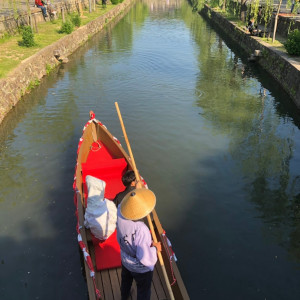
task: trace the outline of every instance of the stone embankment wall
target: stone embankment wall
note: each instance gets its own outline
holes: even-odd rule
[[[212,10],[211,8],[206,5],[199,13],[214,23],[225,33],[241,46],[249,55],[253,54],[255,50],[260,50],[261,56],[257,58],[257,62],[276,79],[276,80],[290,96],[294,101],[298,108],[300,108],[300,63],[295,60],[285,53],[279,51],[271,45],[262,41],[261,38],[250,35],[240,28],[233,22],[229,21],[221,15]]]
[[[277,30],[276,32],[285,37],[287,37],[290,31],[297,29],[300,31],[300,20],[298,19],[293,18],[279,15],[278,19]],[[272,25],[274,25],[274,22],[272,22]]]
[[[86,25],[79,28],[72,33],[62,38],[53,44],[46,47],[34,55],[21,62],[21,63],[18,67],[8,74],[7,78],[0,79],[0,123],[1,123],[6,114],[14,107],[32,84],[38,81],[47,74],[47,70],[56,66],[61,63],[56,57],[55,54],[60,53],[61,57],[66,57],[70,55],[93,35],[101,30],[107,23],[111,21],[133,2],[133,0],[124,0],[124,2],[119,4],[103,15],[92,21]]]

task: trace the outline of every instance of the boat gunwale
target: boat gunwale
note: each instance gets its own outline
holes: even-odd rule
[[[87,237],[89,230],[84,227],[83,222],[85,205],[83,189],[83,183],[81,165],[84,161],[82,161],[82,156],[86,161],[91,146],[94,141],[91,132],[94,125],[97,133],[97,140],[101,140],[100,136],[104,134],[110,140],[117,151],[112,153],[117,157],[114,158],[123,158],[126,160],[129,170],[133,170],[132,161],[122,146],[119,140],[114,136],[110,132],[102,123],[94,118],[88,121],[84,127],[82,136],[79,143],[77,155],[77,162],[74,181],[74,188],[77,194],[77,211],[81,210],[79,223],[80,228],[80,232],[84,241],[88,251],[90,251],[89,242]],[[172,290],[176,299],[189,299],[187,291],[174,258],[170,258],[168,254],[169,252],[166,248],[166,246],[162,239],[165,233],[162,226],[155,209],[152,211],[152,220],[158,239],[162,244],[162,251],[164,263],[165,264],[169,280],[172,283],[174,276],[176,278],[176,282],[172,286]],[[92,300],[96,299],[96,294],[92,278],[90,276],[90,269],[85,261],[84,265],[87,283],[89,295],[89,299]],[[166,286],[166,282],[164,282],[166,295],[169,295]],[[93,258],[93,264],[95,268],[95,262]],[[105,142],[104,144],[111,150]],[[96,270],[96,274],[101,272]],[[85,151],[88,153],[81,153]]]

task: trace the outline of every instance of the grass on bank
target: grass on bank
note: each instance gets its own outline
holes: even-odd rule
[[[33,55],[45,47],[55,42],[66,35],[68,34],[63,33],[62,35],[59,31],[62,25],[62,20],[60,18],[52,22],[46,22],[37,24],[38,29],[38,33],[34,32],[34,40],[37,45],[33,47],[27,48],[28,47],[19,46],[19,43],[22,39],[21,33],[13,36],[6,35],[0,39],[0,78],[4,77],[12,70],[18,66],[20,62]],[[104,8],[100,5],[96,5],[96,10],[89,14],[88,10],[84,10],[84,18],[81,18],[81,26],[85,25],[91,21],[111,10],[115,5],[108,5]],[[68,18],[68,14],[64,17]],[[33,30],[35,31],[35,27]]]

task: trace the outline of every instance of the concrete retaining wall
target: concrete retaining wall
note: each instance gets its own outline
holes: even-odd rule
[[[300,63],[295,60],[288,55],[282,52],[279,52],[276,48],[269,44],[264,42],[258,37],[251,36],[235,25],[235,23],[229,21],[219,14],[215,12],[209,7],[205,5],[203,9],[200,12],[203,16],[213,23],[214,23],[225,33],[241,46],[245,51],[249,53],[249,57],[256,50],[260,50],[262,55],[257,62],[276,79],[276,80],[290,96],[294,101],[298,108],[300,108]]]
[[[69,35],[62,38],[53,44],[46,47],[34,55],[21,62],[21,63],[18,67],[8,74],[6,78],[0,80],[0,123],[11,108],[15,106],[28,89],[34,82],[38,81],[47,74],[47,69],[55,67],[60,63],[54,55],[58,51],[64,58],[70,55],[93,35],[101,30],[107,23],[111,21],[133,2],[133,0],[124,0],[124,2],[116,6],[107,13],[92,21],[86,25],[81,27]]]

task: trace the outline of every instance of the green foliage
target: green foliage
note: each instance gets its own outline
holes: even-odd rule
[[[27,91],[29,91],[33,89],[40,84],[40,81],[37,79],[31,81],[30,82],[27,88]]]
[[[20,42],[19,43],[20,46],[31,47],[35,46],[36,44],[34,40],[34,35],[31,27],[29,26],[25,26],[21,28],[22,41]]]
[[[111,0],[111,2],[114,6],[115,5],[119,3],[119,0]]]
[[[295,30],[289,33],[287,41],[284,44],[285,47],[287,51],[290,55],[295,55],[300,56],[300,31],[297,29],[295,29]]]
[[[46,64],[46,72],[48,76],[50,73],[53,69],[53,68],[50,64]]]
[[[251,4],[251,8],[250,13],[251,18],[254,18],[256,24],[258,15],[260,3],[259,2],[261,1],[257,0],[254,0],[254,3]]]
[[[226,5],[226,11],[230,14],[231,14],[236,17],[240,17],[241,6],[240,3],[233,1],[228,1]]]
[[[55,25],[56,24],[58,23],[58,20],[53,18],[49,20],[51,21],[50,22]]]
[[[59,33],[63,33],[70,34],[74,29],[74,24],[68,20],[64,23],[63,23],[59,31]]]
[[[272,19],[273,9],[274,5],[273,0],[266,0],[265,4],[261,12],[261,17],[265,24],[264,28],[264,32],[268,31],[267,30],[268,25],[271,21]]]
[[[81,23],[81,19],[79,15],[77,14],[74,16],[73,16],[71,20],[73,24],[77,27],[80,27]]]
[[[4,43],[9,40],[12,36],[12,35],[6,32],[4,32],[0,38],[0,44]]]
[[[267,58],[268,56],[269,55],[267,50],[265,49],[263,49],[261,53],[263,58]]]
[[[219,0],[210,0],[209,5],[212,9],[213,8],[219,7]]]

